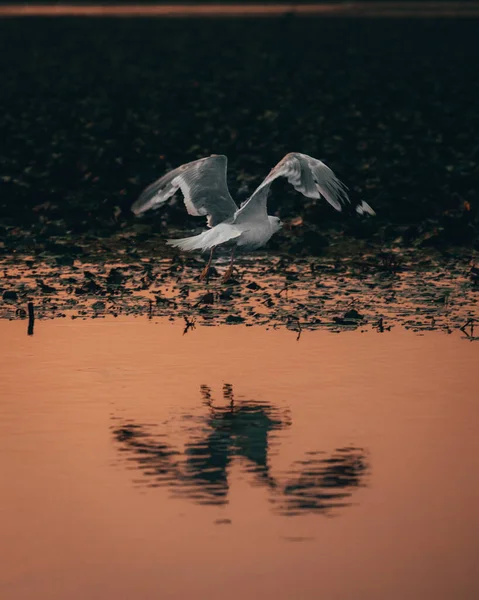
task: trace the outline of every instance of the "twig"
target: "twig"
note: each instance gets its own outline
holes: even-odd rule
[[[469,318],[466,322],[461,328],[460,326],[460,330],[464,332],[467,337],[472,340],[479,339],[474,336],[474,324],[478,322],[479,322],[479,321],[473,318]],[[469,326],[470,328],[470,332],[467,332],[465,328]]]
[[[286,292],[286,300],[287,298],[288,286],[288,282],[286,281],[284,286],[280,291],[276,293],[276,297],[280,297],[283,292]]]
[[[34,331],[34,322],[35,318],[34,311],[34,307],[33,302],[28,302],[28,322],[27,335],[33,335]]]
[[[189,330],[190,329],[195,329],[195,320],[194,318],[190,320],[187,316],[184,316],[185,323],[185,327],[183,333],[184,336]]]
[[[297,326],[296,330],[298,334],[296,338],[296,341],[300,341],[299,340],[301,336],[302,330],[301,324],[298,317],[288,315],[287,318],[287,327],[292,321],[296,321]]]
[[[298,334],[296,338],[296,341],[300,341],[299,340],[301,336],[302,330],[301,324],[299,320],[299,318],[297,318]]]

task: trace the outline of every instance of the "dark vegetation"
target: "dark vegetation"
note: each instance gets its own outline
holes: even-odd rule
[[[336,213],[328,205],[305,199],[281,181],[274,186],[269,209],[293,224],[270,242],[270,249],[320,255],[337,238],[381,249],[388,245],[478,248],[479,218],[478,187],[479,131],[478,25],[477,21],[319,20],[286,18],[267,20],[5,20],[0,22],[0,60],[2,75],[0,96],[0,234],[4,253],[29,244],[34,249],[68,238],[73,248],[76,236],[97,238],[132,230],[138,244],[156,232],[160,238],[172,227],[188,230],[203,223],[187,217],[181,201],[138,221],[128,209],[143,187],[170,168],[212,153],[225,153],[229,159],[229,183],[233,196],[243,201],[280,158],[289,151],[301,151],[323,159],[350,188],[353,199],[365,199],[378,211],[374,220]]]

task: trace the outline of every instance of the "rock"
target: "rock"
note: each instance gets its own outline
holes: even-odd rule
[[[176,307],[176,303],[172,300],[168,298],[163,297],[159,295],[155,295],[155,300],[157,305],[165,305],[167,306],[172,305]]]
[[[107,284],[112,285],[118,285],[122,283],[124,281],[125,277],[121,270],[117,268],[112,268],[109,273],[107,279]]]
[[[3,294],[3,300],[8,301],[15,301],[18,299],[18,295],[16,291],[8,290],[10,291],[5,291]]]
[[[357,326],[358,324],[357,320],[355,319],[346,319],[339,317],[333,317],[333,322],[337,324],[337,325],[350,326]]]
[[[61,256],[57,256],[55,259],[57,265],[60,266],[73,266],[74,262],[75,259],[71,256],[65,255]]]
[[[240,281],[236,279],[230,278],[227,282],[229,286],[240,286],[241,284],[241,282]]]
[[[364,316],[359,313],[354,309],[352,309],[348,311],[343,315],[343,319],[355,319],[359,320],[364,318]]]
[[[234,289],[231,287],[229,287],[223,291],[219,294],[219,299],[222,300],[227,300],[225,301],[231,300],[232,297],[234,293]]]
[[[37,283],[42,293],[54,293],[58,290],[54,287],[44,283],[42,280],[38,280]]]
[[[89,281],[85,283],[80,287],[75,288],[75,295],[92,294],[100,293],[103,291],[101,287],[92,280],[89,280]]]
[[[242,323],[246,320],[242,317],[237,315],[228,315],[226,318],[225,322],[229,324],[235,324]]]
[[[215,300],[214,298],[214,294],[212,292],[208,292],[199,298],[198,303],[199,304],[213,304]]]

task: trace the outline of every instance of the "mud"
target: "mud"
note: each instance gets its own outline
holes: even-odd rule
[[[28,303],[33,303],[36,319],[69,318],[102,318],[109,316],[133,315],[151,319],[162,317],[184,320],[186,333],[199,325],[240,324],[291,328],[300,337],[302,331],[323,328],[339,332],[348,329],[387,331],[396,325],[417,331],[441,329],[447,332],[469,325],[463,330],[474,337],[474,324],[479,317],[479,281],[475,255],[459,251],[444,253],[414,249],[357,250],[351,255],[337,243],[337,252],[321,257],[294,257],[272,251],[242,256],[238,259],[233,278],[224,284],[221,277],[227,267],[228,255],[219,255],[212,269],[209,282],[198,281],[205,262],[205,256],[180,254],[166,247],[161,236],[148,236],[145,240],[130,232],[99,240],[79,237],[73,245],[69,239],[35,248],[36,252],[26,249],[0,257],[0,270],[3,275],[0,286],[0,318],[26,319]]]

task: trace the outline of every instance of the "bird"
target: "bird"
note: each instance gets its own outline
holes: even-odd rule
[[[207,280],[215,249],[223,245],[232,249],[229,265],[223,277],[223,282],[227,282],[232,276],[236,248],[248,251],[254,251],[265,245],[282,226],[281,219],[267,213],[267,200],[271,185],[278,177],[285,177],[294,188],[306,197],[317,199],[323,197],[337,212],[350,202],[346,187],[325,163],[308,155],[296,152],[290,152],[284,156],[247,200],[238,207],[229,192],[227,184],[227,156],[214,154],[182,165],[168,172],[145,189],[130,208],[135,215],[140,215],[151,209],[157,209],[178,191],[182,192],[187,212],[193,216],[206,216],[208,229],[197,235],[178,239],[168,239],[167,244],[185,251],[210,251],[208,261],[200,276],[200,280]],[[364,200],[355,206],[357,213],[375,215],[375,211]]]

